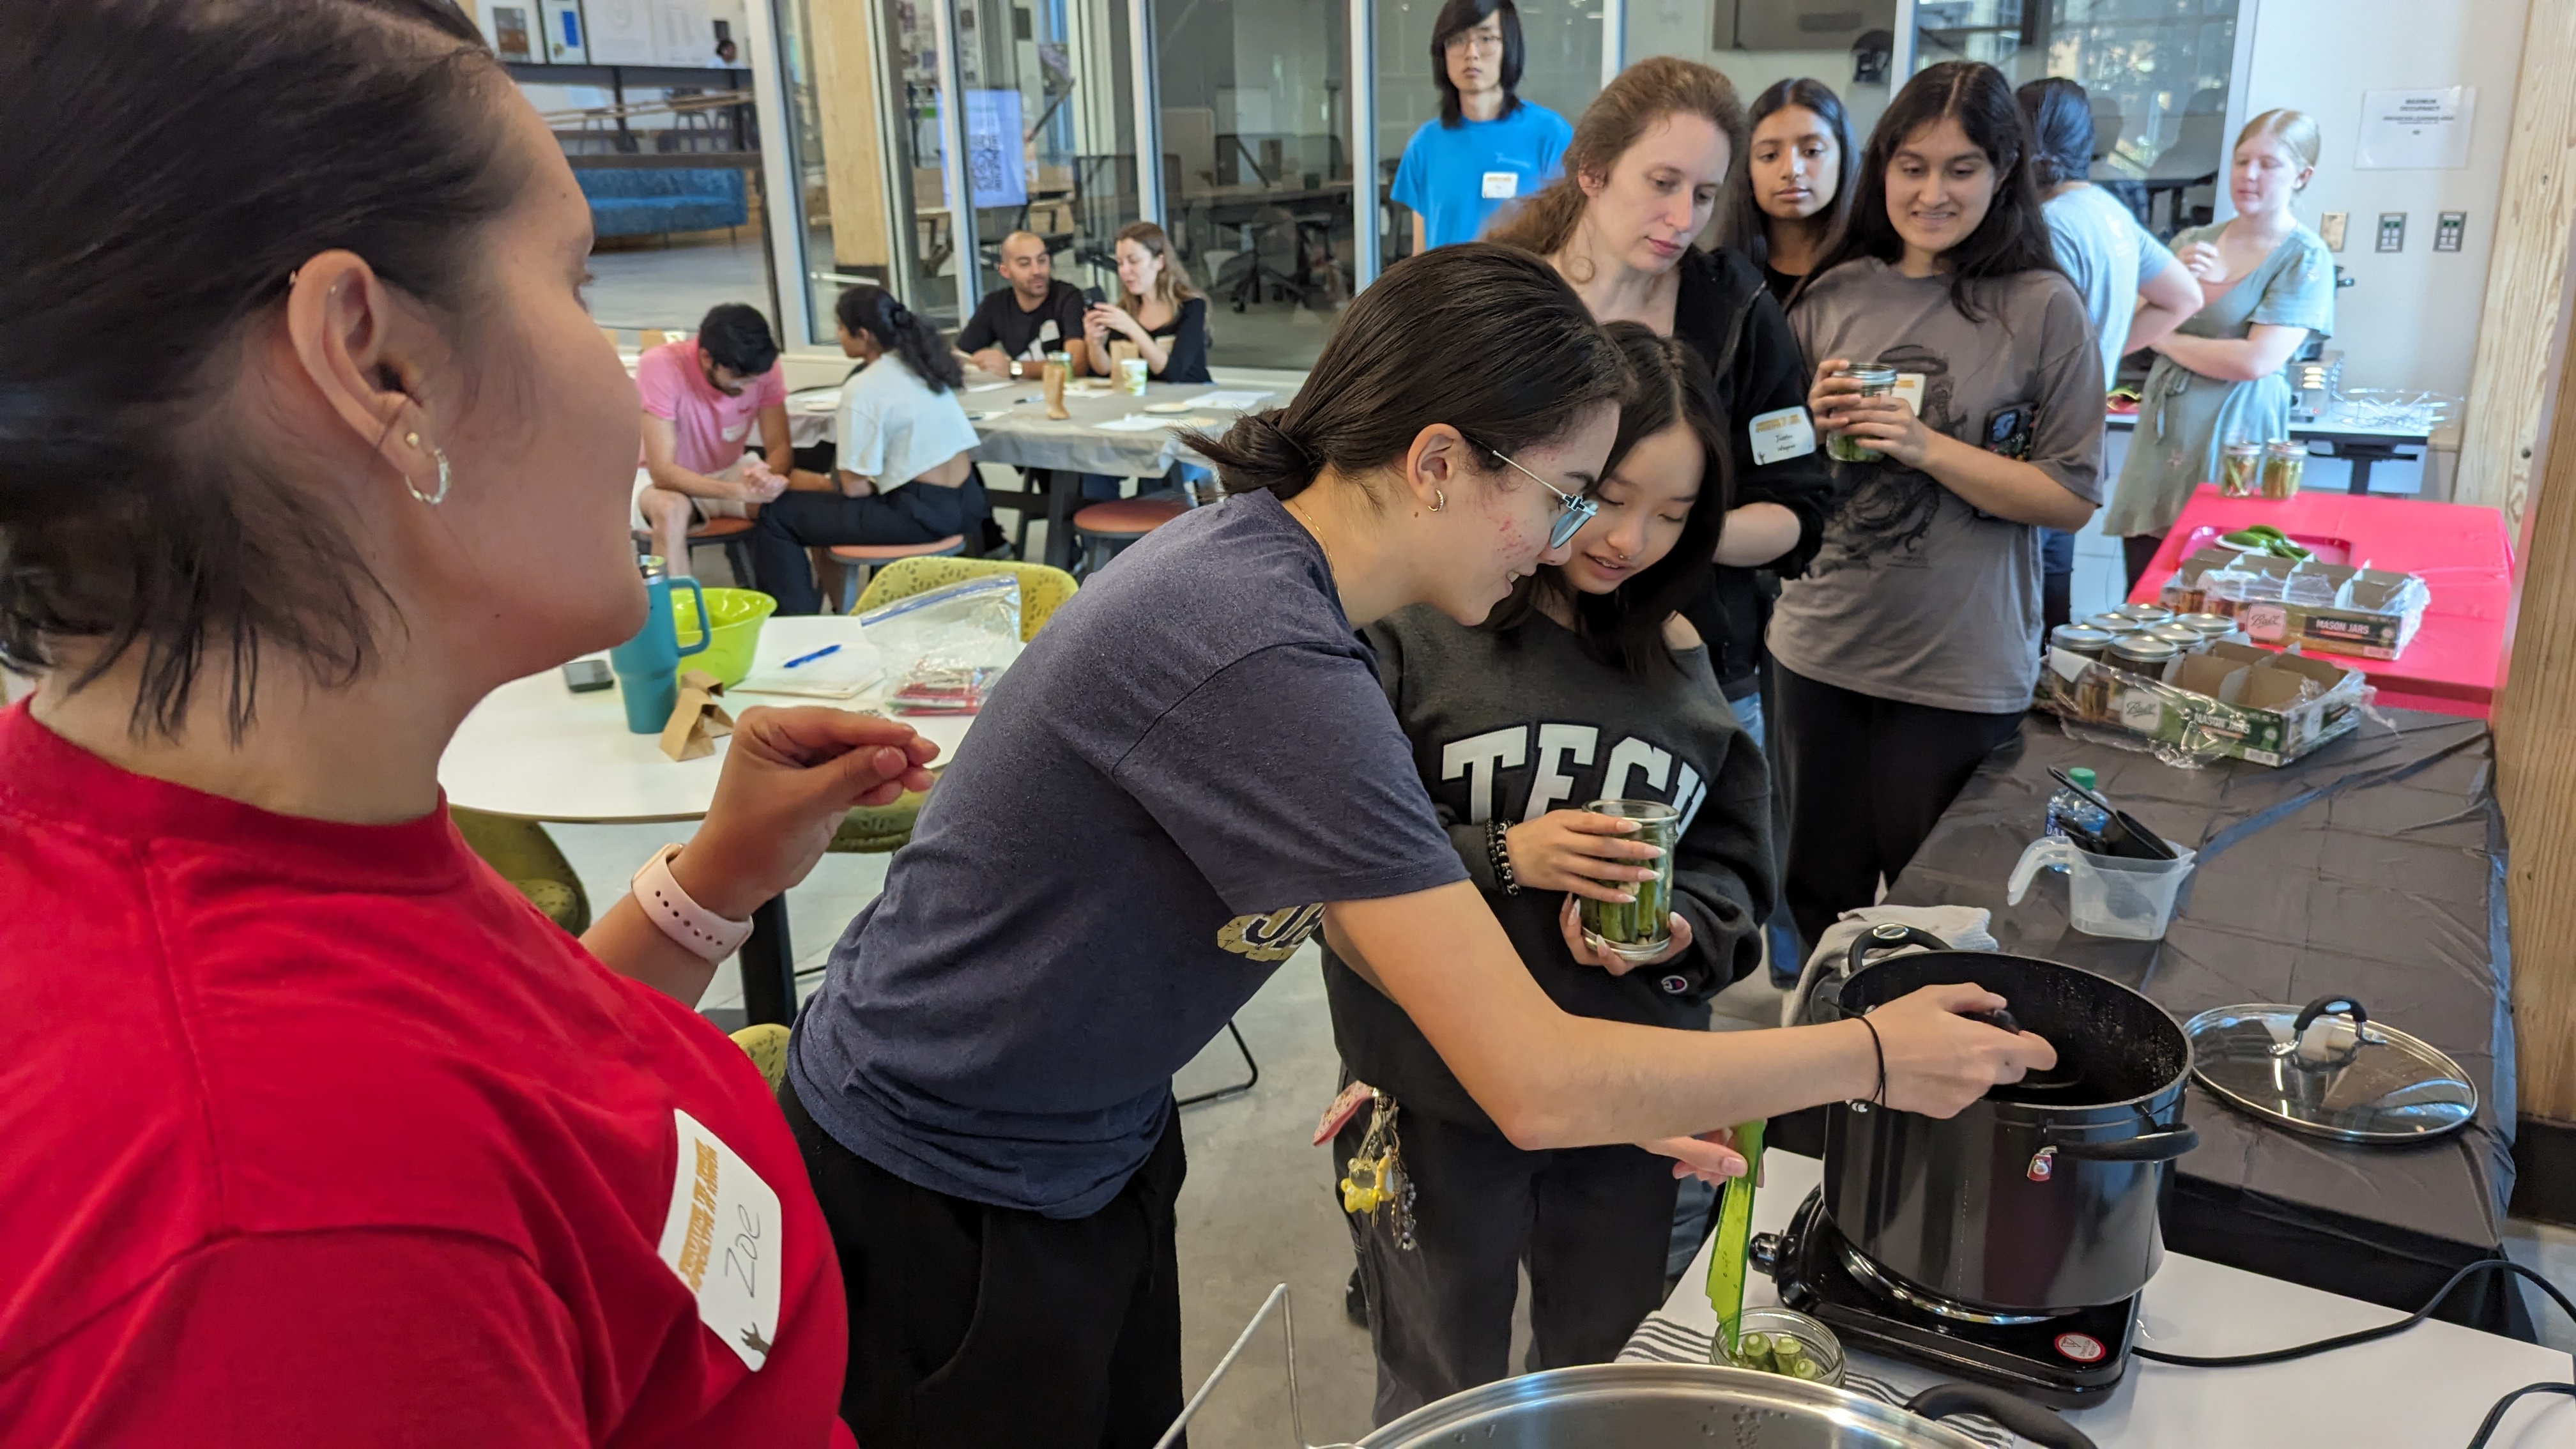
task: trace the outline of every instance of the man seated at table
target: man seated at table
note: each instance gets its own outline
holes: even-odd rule
[[[676,340],[643,353],[636,376],[643,410],[643,445],[634,503],[633,527],[650,532],[673,577],[690,574],[687,533],[697,522],[718,517],[749,517],[754,506],[775,498],[789,486],[830,486],[820,478],[796,479],[780,351],[762,314],[743,304],[720,304],[706,315],[695,338]],[[753,426],[759,427],[760,455],[748,451]]]
[[[987,295],[956,338],[956,347],[982,371],[997,376],[1036,378],[1048,353],[1066,353],[1072,374],[1077,376],[1100,370],[1089,356],[1084,334],[1086,299],[1080,289],[1052,277],[1052,261],[1044,240],[1029,231],[1014,231],[1001,241],[997,269],[1008,285]]]

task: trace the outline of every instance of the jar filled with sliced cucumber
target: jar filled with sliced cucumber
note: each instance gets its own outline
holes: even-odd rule
[[[1806,1315],[1775,1307],[1745,1308],[1734,1323],[1733,1350],[1726,1348],[1729,1335],[1722,1326],[1713,1344],[1712,1362],[1840,1387],[1845,1367],[1840,1343],[1828,1327]]]
[[[1637,828],[1626,839],[1657,847],[1662,853],[1654,860],[1635,863],[1655,870],[1652,879],[1627,884],[1633,899],[1627,902],[1606,902],[1584,897],[1580,904],[1580,924],[1587,944],[1634,962],[1649,962],[1669,948],[1673,851],[1679,832],[1679,814],[1672,805],[1650,800],[1597,800],[1585,807],[1591,812],[1633,822]]]

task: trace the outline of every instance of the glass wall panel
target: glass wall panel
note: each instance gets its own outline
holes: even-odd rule
[[[2160,236],[2211,219],[2227,144],[2224,130],[2234,53],[2238,0],[1917,0],[1917,68],[1957,58],[1986,61],[2004,70],[2017,84],[2046,75],[2069,77],[2085,87],[2096,111],[2097,153],[2092,180],[2123,196]]]
[[[1888,102],[1897,0],[1627,0],[1627,62],[1662,53],[1703,60],[1727,74],[1747,104],[1777,81],[1803,77],[1822,81],[1844,101],[1858,138],[1864,140]]]
[[[976,207],[977,264],[972,292],[978,295],[1002,284],[994,271],[1002,238],[1015,231],[1030,230],[1047,241],[1056,277],[1113,293],[1117,285],[1111,246],[1117,229],[1138,219],[1132,71],[1125,0],[958,0],[955,22],[967,103],[967,151]]]
[[[1153,7],[1166,222],[1198,285],[1211,299],[1211,360],[1219,366],[1303,368],[1311,363],[1352,288],[1353,196],[1350,153],[1349,40],[1346,0],[1159,0]]]
[[[1439,120],[1441,99],[1430,42],[1443,0],[1378,0],[1375,8],[1377,77],[1375,92],[1380,197],[1387,195],[1405,147],[1422,126]],[[1570,0],[1520,0],[1516,7],[1524,38],[1524,65],[1516,94],[1524,101],[1554,111],[1571,124],[1599,90],[1602,69],[1603,17],[1600,5]],[[1381,263],[1388,264],[1412,252],[1412,212],[1390,203],[1381,208]]]

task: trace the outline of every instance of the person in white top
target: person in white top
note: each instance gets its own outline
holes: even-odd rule
[[[781,614],[814,614],[822,604],[808,561],[808,548],[839,545],[928,543],[956,535],[979,537],[987,506],[970,454],[979,441],[958,398],[961,367],[935,328],[879,286],[859,285],[843,290],[836,305],[837,337],[845,353],[864,365],[843,387],[838,426],[835,491],[791,492],[763,508],[751,544],[757,587],[777,598]]]

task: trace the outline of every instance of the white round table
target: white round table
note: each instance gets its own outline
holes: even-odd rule
[[[717,740],[714,754],[676,763],[660,750],[658,734],[635,734],[628,729],[618,688],[573,693],[559,670],[548,670],[497,688],[462,722],[440,763],[440,781],[451,805],[517,819],[586,824],[692,821],[704,817],[710,805],[729,738]],[[755,930],[739,957],[751,1019],[787,1021],[793,1010],[793,962],[783,901],[773,901],[755,913]],[[831,644],[863,645],[863,631],[855,620],[839,616],[773,617],[764,626],[755,659],[755,673]],[[862,710],[880,709],[887,682],[881,681],[847,701],[748,693],[727,695],[727,708],[816,705]],[[903,721],[939,747],[941,763],[953,754],[973,721],[972,715],[907,716]]]

